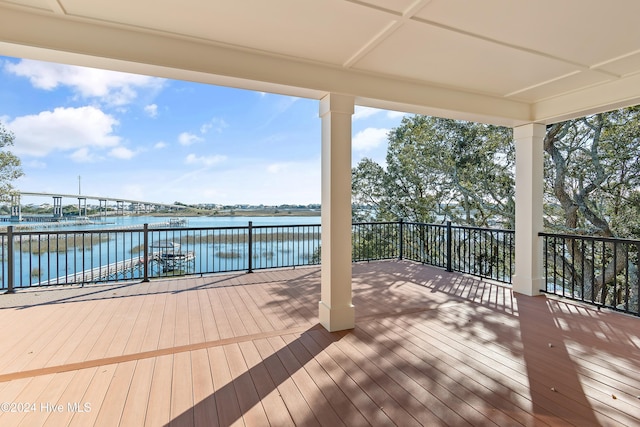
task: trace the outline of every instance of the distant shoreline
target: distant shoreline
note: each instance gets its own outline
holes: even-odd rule
[[[237,210],[201,211],[199,212],[195,211],[156,213],[149,212],[133,213],[127,213],[124,217],[143,217],[164,218],[163,222],[173,218],[222,218],[267,217],[300,217],[319,218],[321,215],[320,210],[304,209],[292,209],[288,210],[272,209],[235,209]],[[12,225],[15,231],[28,231],[42,227],[47,228],[81,226],[89,224],[93,224],[90,220],[102,217],[99,215],[90,215],[89,217],[85,217],[87,222],[79,220],[74,220],[74,216],[66,216],[64,220],[52,222],[21,222]],[[7,227],[12,224],[6,223],[7,226],[0,225],[0,232],[7,233]],[[105,218],[113,218],[122,217],[122,215],[110,215]]]
[[[321,214],[320,210],[292,209],[258,209],[254,210],[248,209],[239,209],[235,210],[229,210],[212,212],[202,211],[189,211],[181,212],[159,213],[150,213],[128,214],[132,216],[173,217],[250,217],[291,216],[307,216],[311,217],[320,216]]]

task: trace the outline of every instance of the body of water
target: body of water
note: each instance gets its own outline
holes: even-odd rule
[[[281,225],[320,224],[321,220],[319,216],[235,216],[195,217],[187,216],[183,217],[177,216],[173,217],[163,216],[116,216],[104,218],[90,218],[87,224],[70,221],[39,223],[15,223],[7,222],[6,225],[13,225],[17,231],[30,231],[81,230],[89,230],[141,226],[146,223],[150,225],[163,223],[167,223],[173,219],[184,220],[182,227],[232,227],[247,226],[250,220],[254,226],[265,225]]]

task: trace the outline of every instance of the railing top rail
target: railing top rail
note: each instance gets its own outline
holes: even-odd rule
[[[616,243],[628,243],[638,245],[640,245],[640,240],[635,239],[619,238],[613,237],[591,236],[572,234],[553,233],[547,232],[541,232],[537,235],[544,237],[556,237],[569,239],[584,240],[588,240],[605,242]]]
[[[75,230],[71,229],[59,230],[27,230],[13,231],[13,236],[28,235],[60,235],[96,233],[110,233],[133,232],[138,231],[142,232],[144,224],[140,224],[125,227],[127,228],[101,228],[89,230]],[[150,231],[155,231],[159,230],[166,231],[182,231],[225,230],[247,230],[249,225],[238,225],[234,226],[218,226],[196,227],[175,227],[161,226],[149,227]],[[252,225],[252,229],[296,228],[313,227],[319,227],[320,223],[313,223],[311,224],[289,224],[267,225]],[[0,236],[6,236],[8,231],[0,231]]]
[[[88,230],[74,230],[70,229],[62,230],[16,230],[14,227],[13,236],[26,235],[41,235],[64,234],[84,234],[88,232],[95,233],[113,233],[127,231],[143,231],[143,224],[138,225],[132,225],[125,228],[103,228]],[[179,231],[212,230],[232,230],[247,229],[249,225],[219,226],[193,227],[187,227],[153,226],[150,223],[150,229],[154,230]],[[252,229],[267,228],[296,228],[320,226],[322,224],[316,223],[310,223],[306,224],[283,224],[261,225],[252,225]],[[496,232],[513,232],[513,230],[505,229],[455,225],[450,225],[454,229],[459,229],[474,230]],[[378,222],[356,222],[352,223],[353,226],[372,225],[395,225],[400,223],[400,221],[382,221]],[[413,222],[402,221],[406,225],[418,225],[442,228],[446,228],[448,224]],[[8,231],[0,231],[0,235],[6,235]]]
[[[456,229],[473,230],[489,232],[500,232],[513,233],[514,230],[498,228],[481,227],[473,226],[455,225],[451,225],[451,229]],[[403,224],[416,225],[420,225],[433,227],[446,228],[448,224],[444,223],[442,224],[434,223],[426,223],[418,222],[404,221]],[[392,223],[398,223],[397,222]]]
[[[452,225],[452,228],[455,229],[474,230],[488,232],[497,232],[510,233],[514,233],[514,230],[509,229],[497,228],[484,227],[470,226],[456,225]]]
[[[314,223],[312,224],[288,224],[266,225],[252,225],[253,230],[254,229],[267,228],[295,228],[314,227],[318,227],[321,225],[318,223]],[[243,228],[247,228],[246,226]]]
[[[379,222],[354,222],[353,221],[352,226],[369,225],[396,225],[400,222],[398,221],[383,221]]]
[[[53,235],[86,234],[111,233],[144,232],[143,224],[128,227],[124,228],[103,228],[88,230],[55,230],[35,231],[31,230],[13,231],[13,236],[28,235]],[[249,226],[246,225],[242,226],[225,226],[203,227],[149,227],[149,231],[156,231],[160,230],[165,231],[190,231],[213,230],[229,230],[242,229],[246,230]],[[0,231],[0,235],[7,235],[7,231]]]
[[[446,228],[447,226],[447,224],[428,223],[409,221],[403,221],[403,224],[412,225],[419,225],[437,227],[441,227]],[[398,223],[398,221],[397,221],[393,223]]]

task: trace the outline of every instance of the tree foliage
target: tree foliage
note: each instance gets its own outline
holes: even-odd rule
[[[12,190],[13,190],[12,183],[14,181],[23,175],[20,159],[8,150],[8,147],[12,146],[15,138],[13,133],[9,131],[0,123],[0,200],[7,200],[9,197]]]
[[[638,161],[640,154],[640,108],[632,107],[555,124],[548,128],[544,143],[545,150],[547,154],[545,168],[546,199],[545,208],[547,228],[558,231],[607,237],[640,237],[640,165]]]
[[[640,108],[632,107],[556,124],[549,127],[544,142],[544,147],[547,154],[545,169],[547,199],[545,205],[546,227],[554,231],[592,236],[640,238]],[[579,283],[578,297],[594,298],[604,304],[618,304],[626,298],[630,310],[637,310],[638,304],[637,288],[628,289],[629,282],[638,283],[638,253],[636,244],[628,246],[604,242],[600,243],[597,250],[585,251],[586,244],[577,239],[567,238],[567,250],[554,250],[547,257],[552,266],[571,266],[569,274],[573,283]],[[554,254],[557,259],[550,258]]]
[[[511,129],[474,123],[422,116],[405,117],[400,125],[389,133],[386,169],[369,159],[362,160],[353,170],[353,198],[356,218],[388,220],[403,219],[424,222],[440,221],[448,219],[457,224],[480,226],[495,225],[514,228],[514,171],[515,155]],[[544,143],[545,155],[545,227],[553,231],[604,236],[640,238],[640,107],[632,107],[549,125]]]
[[[512,226],[514,214],[513,166],[515,161],[511,129],[487,125],[423,116],[405,117],[400,126],[390,131],[386,169],[369,159],[364,159],[353,169],[354,216],[358,219],[367,219],[393,220],[401,218],[411,221],[432,222],[447,219],[459,224],[483,226],[499,224],[508,227]],[[356,209],[364,205],[371,206],[372,210]]]

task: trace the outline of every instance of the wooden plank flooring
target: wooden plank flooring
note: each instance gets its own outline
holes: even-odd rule
[[[509,287],[408,262],[389,261],[353,264],[353,287],[357,318],[355,330],[330,334],[317,324],[320,277],[319,268],[259,271],[252,274],[230,274],[135,283],[24,290],[0,297],[0,426],[294,426],[426,425],[431,426],[640,426],[640,319],[548,297],[528,297],[512,293]]]

